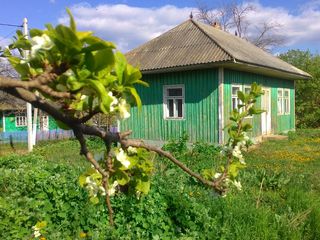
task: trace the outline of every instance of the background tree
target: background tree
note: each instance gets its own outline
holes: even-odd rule
[[[309,51],[293,50],[289,50],[289,51],[278,56],[283,60],[311,74],[314,77],[310,80],[297,80],[295,85],[296,91],[296,105],[297,127],[302,128],[320,128],[320,54],[313,54]]]
[[[281,29],[281,25],[275,21],[268,21],[257,23],[250,22],[248,19],[248,15],[256,11],[256,9],[254,5],[250,3],[240,3],[236,1],[226,2],[222,4],[218,7],[210,7],[204,3],[199,3],[196,18],[205,23],[210,25],[219,24],[222,30],[229,32],[235,32],[236,35],[249,41],[258,47],[266,51],[270,51],[274,48],[284,44],[285,40],[284,36],[279,34],[279,30]]]

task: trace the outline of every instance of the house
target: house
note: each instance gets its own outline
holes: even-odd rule
[[[189,19],[176,27],[126,54],[129,63],[135,66],[139,66],[143,75],[143,80],[150,84],[149,88],[139,87],[138,92],[141,97],[143,106],[140,112],[135,106],[131,110],[131,117],[121,124],[121,130],[133,129],[132,137],[150,140],[164,141],[181,136],[185,131],[189,136],[191,142],[202,141],[217,143],[222,143],[228,138],[224,127],[228,124],[230,113],[239,103],[237,91],[241,90],[247,92],[252,82],[256,82],[262,86],[265,94],[257,100],[257,105],[267,111],[259,116],[248,117],[246,121],[253,124],[252,136],[257,137],[268,134],[274,134],[286,132],[295,129],[295,79],[311,79],[309,74],[258,48],[245,40],[209,25]]]
[[[16,132],[27,131],[26,103],[23,101],[1,91],[0,92],[0,132]],[[53,118],[42,112],[40,112],[39,116],[38,125],[40,131],[47,131],[53,129],[58,129],[57,125]]]

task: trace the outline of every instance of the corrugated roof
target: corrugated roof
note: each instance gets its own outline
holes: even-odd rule
[[[234,62],[254,65],[284,72],[309,78],[311,77],[309,74],[293,66],[270,54],[257,47],[245,40],[223,31],[206,24],[201,23],[190,19],[172,29],[156,38],[131,51],[126,54],[129,63],[136,66],[139,66],[142,71],[148,71],[171,68],[204,64]]]
[[[6,93],[2,91],[0,91],[0,111],[13,110],[21,110],[25,108],[26,108],[26,103],[23,101]]]
[[[131,51],[126,54],[128,61],[135,66],[139,66],[141,70],[149,70],[191,65],[216,62],[232,60],[231,56],[208,37],[204,35],[200,28],[196,27],[191,21],[186,21],[169,31],[154,39]]]

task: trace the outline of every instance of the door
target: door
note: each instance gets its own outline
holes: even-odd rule
[[[271,132],[271,92],[270,88],[263,88],[264,94],[261,98],[261,104],[262,110],[264,110],[266,111],[261,114],[261,121],[262,135],[270,134]]]

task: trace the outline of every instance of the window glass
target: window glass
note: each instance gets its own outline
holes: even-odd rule
[[[236,96],[238,91],[240,91],[240,87],[236,86],[233,86],[232,89],[232,95]]]
[[[168,95],[169,96],[182,96],[182,88],[174,88],[170,89],[167,89]]]
[[[180,119],[184,117],[184,89],[183,85],[179,85],[179,86],[176,85],[171,87],[169,86],[164,86],[164,118],[175,118]]]
[[[178,117],[182,118],[181,117],[183,116],[182,111],[182,99],[177,99],[176,101],[177,111]]]
[[[244,88],[244,93],[246,94],[250,94],[251,88],[252,87],[246,86]]]
[[[168,102],[167,107],[168,105],[168,116],[170,117],[174,117],[174,103],[173,99],[169,99]]]

